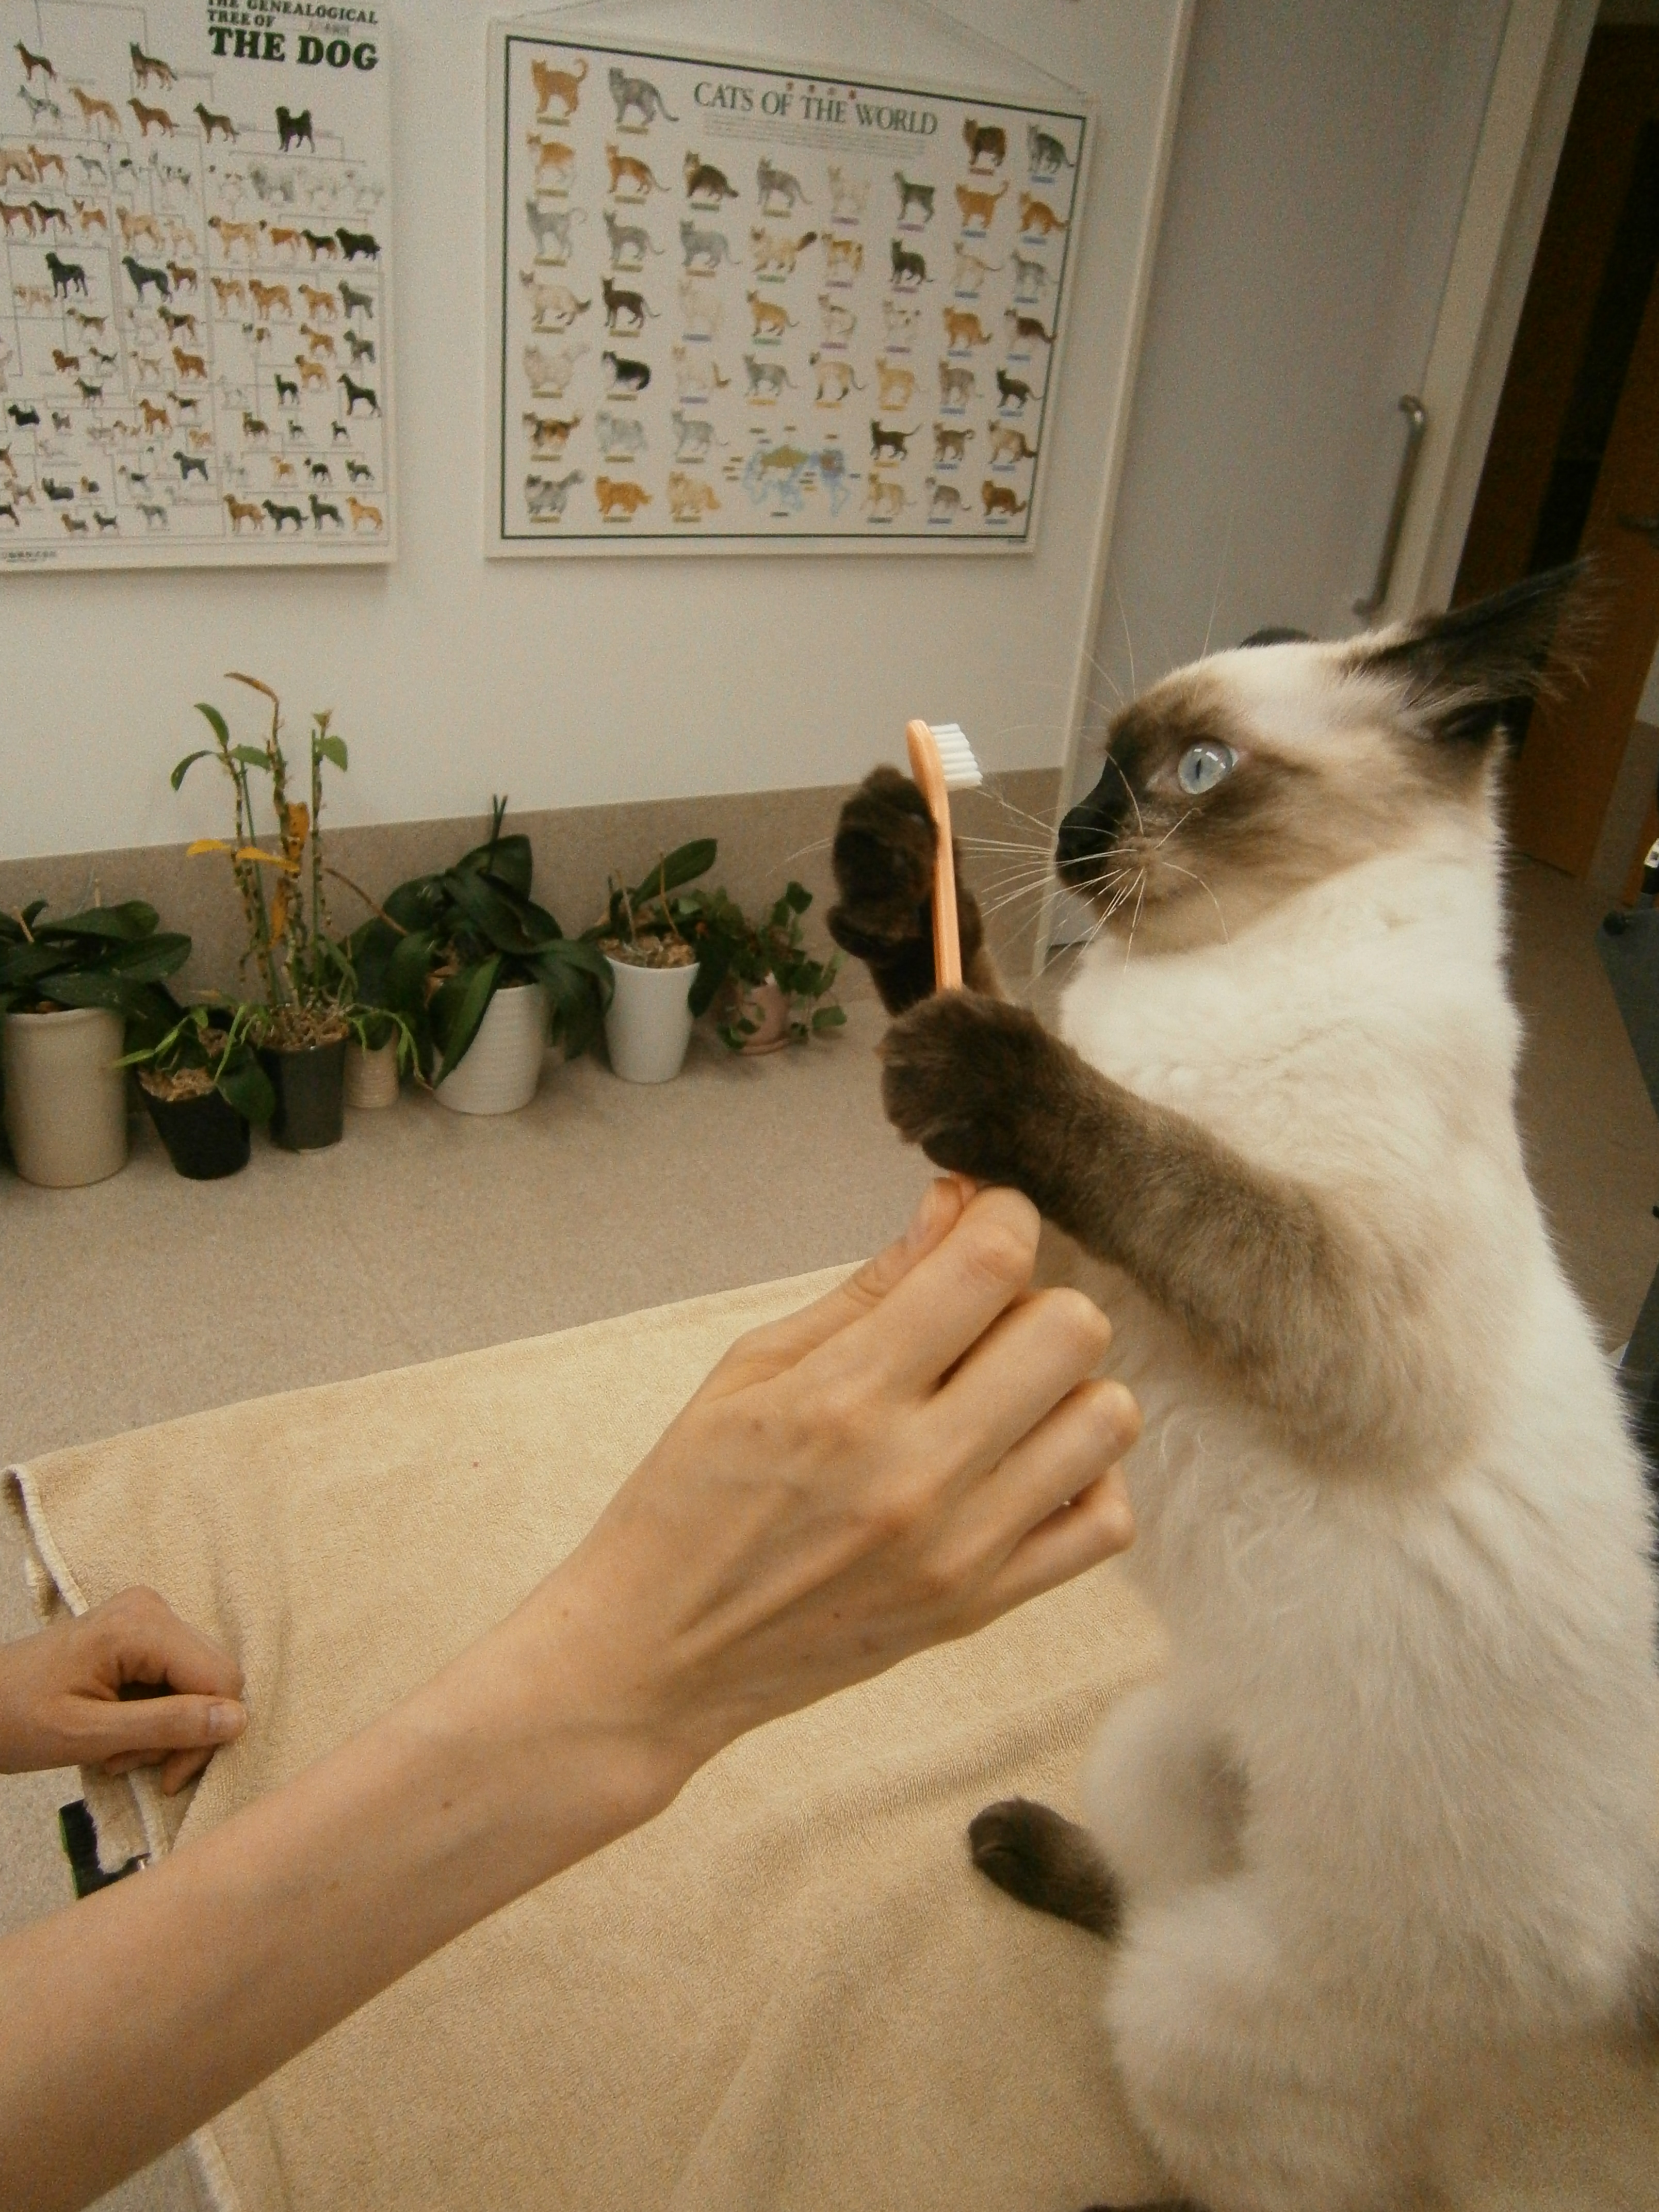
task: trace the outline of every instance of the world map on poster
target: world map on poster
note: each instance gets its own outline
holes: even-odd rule
[[[734,550],[804,540],[827,550],[876,543],[1021,549],[1031,544],[1085,146],[1085,115],[581,43],[506,27],[497,50],[498,469],[491,550],[502,553],[716,541]]]
[[[0,567],[386,560],[392,551],[387,307],[389,138],[384,33],[374,7],[316,8],[276,0],[254,9],[225,0],[0,0]]]

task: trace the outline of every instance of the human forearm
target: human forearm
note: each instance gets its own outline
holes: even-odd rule
[[[514,1898],[659,1811],[688,1771],[683,1755],[656,1749],[638,1733],[582,1717],[581,1653],[561,1654],[557,1577],[532,1600],[534,1618],[514,1617],[353,1741],[148,1873],[112,1887],[0,1944],[0,2166],[7,2206],[68,2207],[83,2203],[210,2117],[440,1946]],[[534,1697],[526,1660],[532,1640],[537,1657]]]

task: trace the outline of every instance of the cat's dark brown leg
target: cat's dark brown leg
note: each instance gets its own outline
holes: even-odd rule
[[[1042,1213],[1094,1256],[1121,1267],[1304,1442],[1324,1457],[1421,1451],[1423,1421],[1449,1422],[1456,1392],[1438,1331],[1423,1326],[1411,1255],[1379,1249],[1313,1189],[1251,1164],[1194,1121],[1141,1098],[1093,1068],[1022,1008],[968,993],[934,995],[896,1021],[884,1042],[884,1101],[890,1121],[942,1168],[1024,1190]],[[1449,1451],[1457,1441],[1443,1426],[1435,1431]]]
[[[975,1865],[995,1884],[1024,1904],[1074,1923],[1109,1940],[1119,1932],[1122,1902],[1116,1881],[1088,1831],[1041,1804],[1018,1797],[991,1805],[971,1821],[967,1833]]]
[[[834,941],[866,964],[889,1012],[899,1013],[936,991],[933,939],[932,901],[939,835],[916,784],[889,766],[874,770],[842,811],[831,858],[841,899],[827,917]],[[999,1000],[1006,994],[984,941],[978,904],[963,878],[958,853],[955,857],[963,975],[971,988]]]

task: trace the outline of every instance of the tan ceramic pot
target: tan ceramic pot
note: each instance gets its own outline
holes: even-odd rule
[[[55,1188],[82,1186],[105,1180],[125,1167],[128,1155],[125,1073],[116,1065],[123,1054],[124,1024],[118,1013],[97,1007],[38,1013],[9,1012],[3,1018],[4,1124],[18,1171],[32,1183]]]
[[[344,1101],[347,1107],[360,1109],[378,1109],[390,1107],[398,1103],[400,1087],[397,1058],[397,1040],[395,1036],[380,1048],[368,1050],[353,1040],[347,1047],[344,1077]]]

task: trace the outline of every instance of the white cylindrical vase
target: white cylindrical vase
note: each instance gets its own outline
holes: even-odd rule
[[[399,1095],[399,1076],[397,1056],[398,1039],[394,1036],[380,1048],[368,1049],[354,1040],[347,1045],[344,1076],[344,1103],[349,1108],[362,1109],[386,1109],[396,1103]]]
[[[9,1012],[3,1018],[4,1121],[18,1173],[33,1183],[58,1188],[101,1182],[123,1169],[128,1158],[125,1072],[116,1065],[123,1054],[125,1026],[120,1014],[105,1008],[81,1008],[37,1014]]]
[[[499,1115],[517,1110],[531,1102],[538,1087],[549,1038],[546,993],[538,982],[497,988],[468,1050],[449,1076],[434,1087],[438,1102],[455,1111],[477,1115]]]
[[[612,1070],[626,1080],[647,1084],[662,1083],[677,1076],[683,1066],[694,1021],[688,1001],[698,972],[698,964],[648,968],[607,957],[616,988],[605,1018],[606,1041]]]

